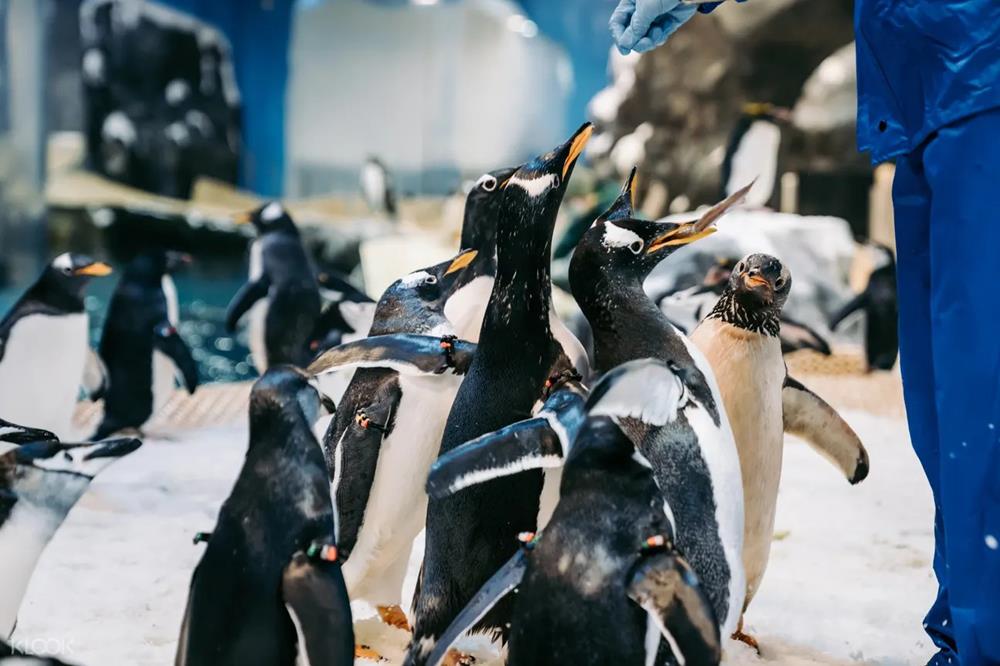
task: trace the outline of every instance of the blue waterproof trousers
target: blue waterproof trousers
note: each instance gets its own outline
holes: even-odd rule
[[[898,260],[901,365],[911,440],[931,486],[936,509],[934,569],[939,585],[938,596],[925,621],[926,630],[941,651],[931,663],[959,663],[963,666],[1000,664],[1000,147],[1000,110],[994,108],[938,129],[913,152],[898,158],[893,192]]]

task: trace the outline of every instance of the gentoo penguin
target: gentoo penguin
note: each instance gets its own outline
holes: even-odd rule
[[[724,196],[728,196],[748,182],[755,181],[747,197],[747,205],[760,208],[768,205],[772,200],[779,174],[779,152],[781,141],[781,128],[779,124],[790,117],[790,111],[765,103],[751,103],[745,105],[740,119],[730,136],[722,164],[720,180]]]
[[[13,633],[19,607],[39,557],[71,509],[86,491],[94,477],[118,459],[136,450],[141,444],[139,440],[127,438],[88,443],[60,443],[51,432],[18,426],[0,419],[0,561],[4,562],[0,570],[0,639]]]
[[[311,353],[317,354],[343,342],[359,339],[367,335],[374,318],[376,301],[348,281],[347,277],[335,271],[327,269],[318,272],[316,278],[324,304],[312,335],[309,348]]]
[[[176,656],[177,666],[259,664],[286,666],[303,663],[347,666],[353,663],[353,633],[350,606],[337,555],[335,507],[332,502],[322,452],[311,429],[321,409],[320,397],[303,372],[288,366],[272,367],[253,387],[250,398],[249,445],[244,465],[209,537],[206,551],[194,572]]]
[[[775,508],[781,471],[783,432],[787,431],[803,438],[840,468],[850,483],[855,484],[866,478],[869,469],[868,454],[857,436],[830,406],[787,375],[779,341],[780,313],[791,287],[791,273],[775,257],[754,253],[742,259],[734,268],[727,287],[716,305],[691,336],[692,341],[706,356],[716,376],[738,449],[743,481],[745,522],[743,560],[748,582],[744,610],[757,592],[766,567],[773,534]],[[756,646],[756,642],[739,628],[735,637]]]
[[[62,436],[70,436],[72,416],[81,383],[93,399],[104,390],[104,373],[100,360],[89,344],[89,318],[84,307],[83,292],[90,279],[111,274],[110,267],[85,255],[66,253],[55,258],[0,322],[0,407],[8,418],[48,429]]]
[[[462,271],[451,285],[444,306],[444,315],[453,326],[459,338],[477,343],[494,281],[496,269],[496,239],[498,219],[504,186],[517,169],[505,168],[483,174],[475,183],[466,198],[460,245],[461,250],[474,250],[476,254],[472,258],[468,267]]]
[[[702,284],[662,296],[656,299],[661,309],[675,327],[687,333],[691,332],[712,309],[725,289],[733,268],[738,263],[739,258],[722,257],[718,259],[707,271]],[[823,336],[811,327],[793,319],[783,312],[780,317],[780,337],[782,353],[786,354],[795,351],[806,349],[828,356],[832,353],[828,342]]]
[[[427,470],[438,452],[442,431],[453,399],[462,380],[463,371],[439,372],[436,362],[428,372],[400,365],[414,349],[404,345],[390,344],[394,363],[357,368],[322,441],[339,519],[339,539],[345,580],[352,599],[363,599],[376,606],[383,621],[406,630],[409,623],[400,607],[403,582],[414,540],[423,527],[427,500],[423,488]],[[402,277],[389,287],[379,301],[369,339],[329,350],[309,367],[325,389],[322,374],[333,372],[342,373],[352,362],[364,367],[366,357],[352,354],[349,349],[365,349],[396,334],[427,336],[426,351],[443,362],[453,344],[454,329],[444,315],[444,302],[459,274],[468,268],[474,250],[459,254],[455,259]],[[418,345],[416,354],[425,351]]]
[[[873,270],[864,291],[841,308],[830,320],[830,329],[835,330],[849,315],[858,310],[863,310],[865,319],[865,337],[866,357],[869,371],[874,369],[889,370],[895,365],[899,345],[897,291],[895,259],[892,250],[885,246],[871,242],[868,246],[869,252],[874,255]]]
[[[396,195],[392,176],[384,164],[378,157],[369,156],[362,166],[360,174],[360,182],[363,198],[372,212],[386,215],[390,217],[395,217],[397,211],[396,206]]]
[[[154,249],[138,255],[127,265],[110,301],[99,348],[100,355],[108,371],[109,385],[105,394],[103,419],[92,438],[100,439],[125,428],[140,430],[147,420],[164,405],[174,391],[176,376],[180,376],[188,392],[193,393],[198,385],[198,369],[190,351],[178,332],[179,310],[176,290],[171,273],[182,264],[190,261],[189,255]]]
[[[523,538],[527,545],[491,578],[447,631],[427,663],[436,664],[447,646],[509,591],[515,591],[507,665],[514,666],[533,664],[718,664],[721,654],[719,624],[708,593],[675,537],[683,511],[693,506],[690,497],[680,507],[665,499],[654,465],[634,443],[633,429],[656,429],[681,419],[688,392],[677,372],[662,361],[642,358],[619,366],[602,377],[586,404],[589,413],[570,446],[562,478],[559,501],[550,521],[538,536]],[[677,456],[671,473],[683,476],[705,476],[704,462],[693,456]]]
[[[743,492],[736,446],[712,371],[702,354],[676,330],[642,289],[650,270],[676,250],[713,232],[712,224],[743,197],[747,188],[734,194],[693,222],[678,224],[633,220],[634,169],[616,201],[583,235],[572,257],[569,276],[573,292],[593,331],[596,372],[603,373],[634,359],[655,358],[669,365],[685,389],[685,399],[679,408],[679,416],[661,426],[631,425],[625,430],[650,464],[667,502],[675,509],[677,542],[701,580],[724,632],[733,633],[739,620],[745,588],[741,557],[743,533]],[[438,460],[427,486],[443,487],[448,495],[469,484],[468,477],[481,482],[534,468],[560,465],[562,456],[546,454],[553,449],[568,451],[574,414],[553,396],[535,418],[533,431],[527,421],[459,447]],[[693,466],[695,470],[680,475],[677,470]]]
[[[286,363],[304,367],[313,358],[308,346],[321,309],[319,289],[296,225],[279,203],[270,202],[237,221],[253,223],[258,236],[250,246],[249,279],[230,302],[226,318],[227,329],[232,332],[243,315],[250,312],[250,346],[255,365],[261,373],[271,365]]]
[[[557,212],[575,164],[593,130],[587,122],[564,144],[522,166],[505,184],[497,231],[497,272],[474,358],[451,408],[440,446],[442,454],[476,437],[514,423],[531,414],[551,375],[575,368],[581,374],[587,374],[585,351],[551,312],[550,252]],[[534,530],[539,512],[543,480],[541,472],[535,471],[476,487],[454,496],[428,502],[424,561],[414,607],[415,627],[405,664],[422,664],[445,628],[486,579],[517,549],[513,538],[518,532]],[[506,639],[509,632],[510,604],[500,603],[476,628]],[[563,346],[574,343],[573,360]]]

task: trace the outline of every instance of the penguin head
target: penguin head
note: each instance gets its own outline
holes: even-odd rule
[[[466,198],[460,247],[464,249],[475,249],[485,253],[495,253],[496,225],[504,188],[518,168],[504,168],[484,174],[475,183]]]
[[[475,250],[465,250],[451,260],[423,269],[415,271],[398,279],[389,286],[378,301],[370,335],[387,334],[403,331],[421,334],[452,334],[451,327],[443,313],[444,303],[450,292],[450,288],[479,253]]]
[[[53,259],[43,272],[40,281],[45,288],[78,298],[82,296],[83,291],[92,277],[103,277],[111,274],[112,270],[107,264],[97,261],[86,255],[74,253],[64,253]]]
[[[298,234],[298,230],[292,218],[280,203],[276,201],[272,201],[252,211],[235,217],[234,220],[237,224],[252,223],[258,236],[262,236],[274,232],[286,232]]]
[[[521,166],[506,182],[502,207],[507,224],[501,223],[499,231],[513,243],[518,240],[533,241],[537,244],[550,242],[557,214],[575,165],[593,131],[592,123],[585,123],[563,144]],[[518,254],[525,254],[522,246]]]
[[[725,209],[704,215],[696,220],[680,223],[639,220],[634,217],[635,176],[637,171],[633,168],[618,197],[607,211],[600,216],[581,238],[571,260],[570,269],[570,282],[575,295],[594,282],[594,276],[599,275],[610,280],[629,278],[642,281],[654,267],[678,249],[715,232],[714,223]]]
[[[129,279],[158,285],[164,275],[171,274],[192,262],[191,255],[179,252],[157,249],[138,254],[130,261],[125,270],[125,274]]]
[[[739,305],[753,312],[761,312],[779,314],[789,294],[792,280],[789,270],[775,257],[764,254],[751,254],[740,260],[734,268],[730,277],[727,291],[733,295]]]
[[[271,368],[253,385],[250,398],[251,447],[255,439],[252,432],[266,421],[273,423],[275,418],[286,425],[302,424],[299,418],[303,419],[307,428],[311,428],[322,412],[323,403],[317,390],[312,384],[308,375],[296,367],[288,365],[279,365]]]

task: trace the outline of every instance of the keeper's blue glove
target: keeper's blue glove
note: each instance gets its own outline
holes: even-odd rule
[[[647,52],[663,44],[666,39],[697,12],[697,5],[685,3],[680,0],[621,0],[611,17],[609,24],[613,39],[621,53],[625,55],[630,51]]]

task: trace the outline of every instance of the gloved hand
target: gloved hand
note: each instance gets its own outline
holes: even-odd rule
[[[611,17],[609,24],[613,39],[621,53],[625,55],[632,50],[640,53],[649,51],[665,43],[666,39],[697,12],[697,5],[684,3],[679,0],[621,0]]]

